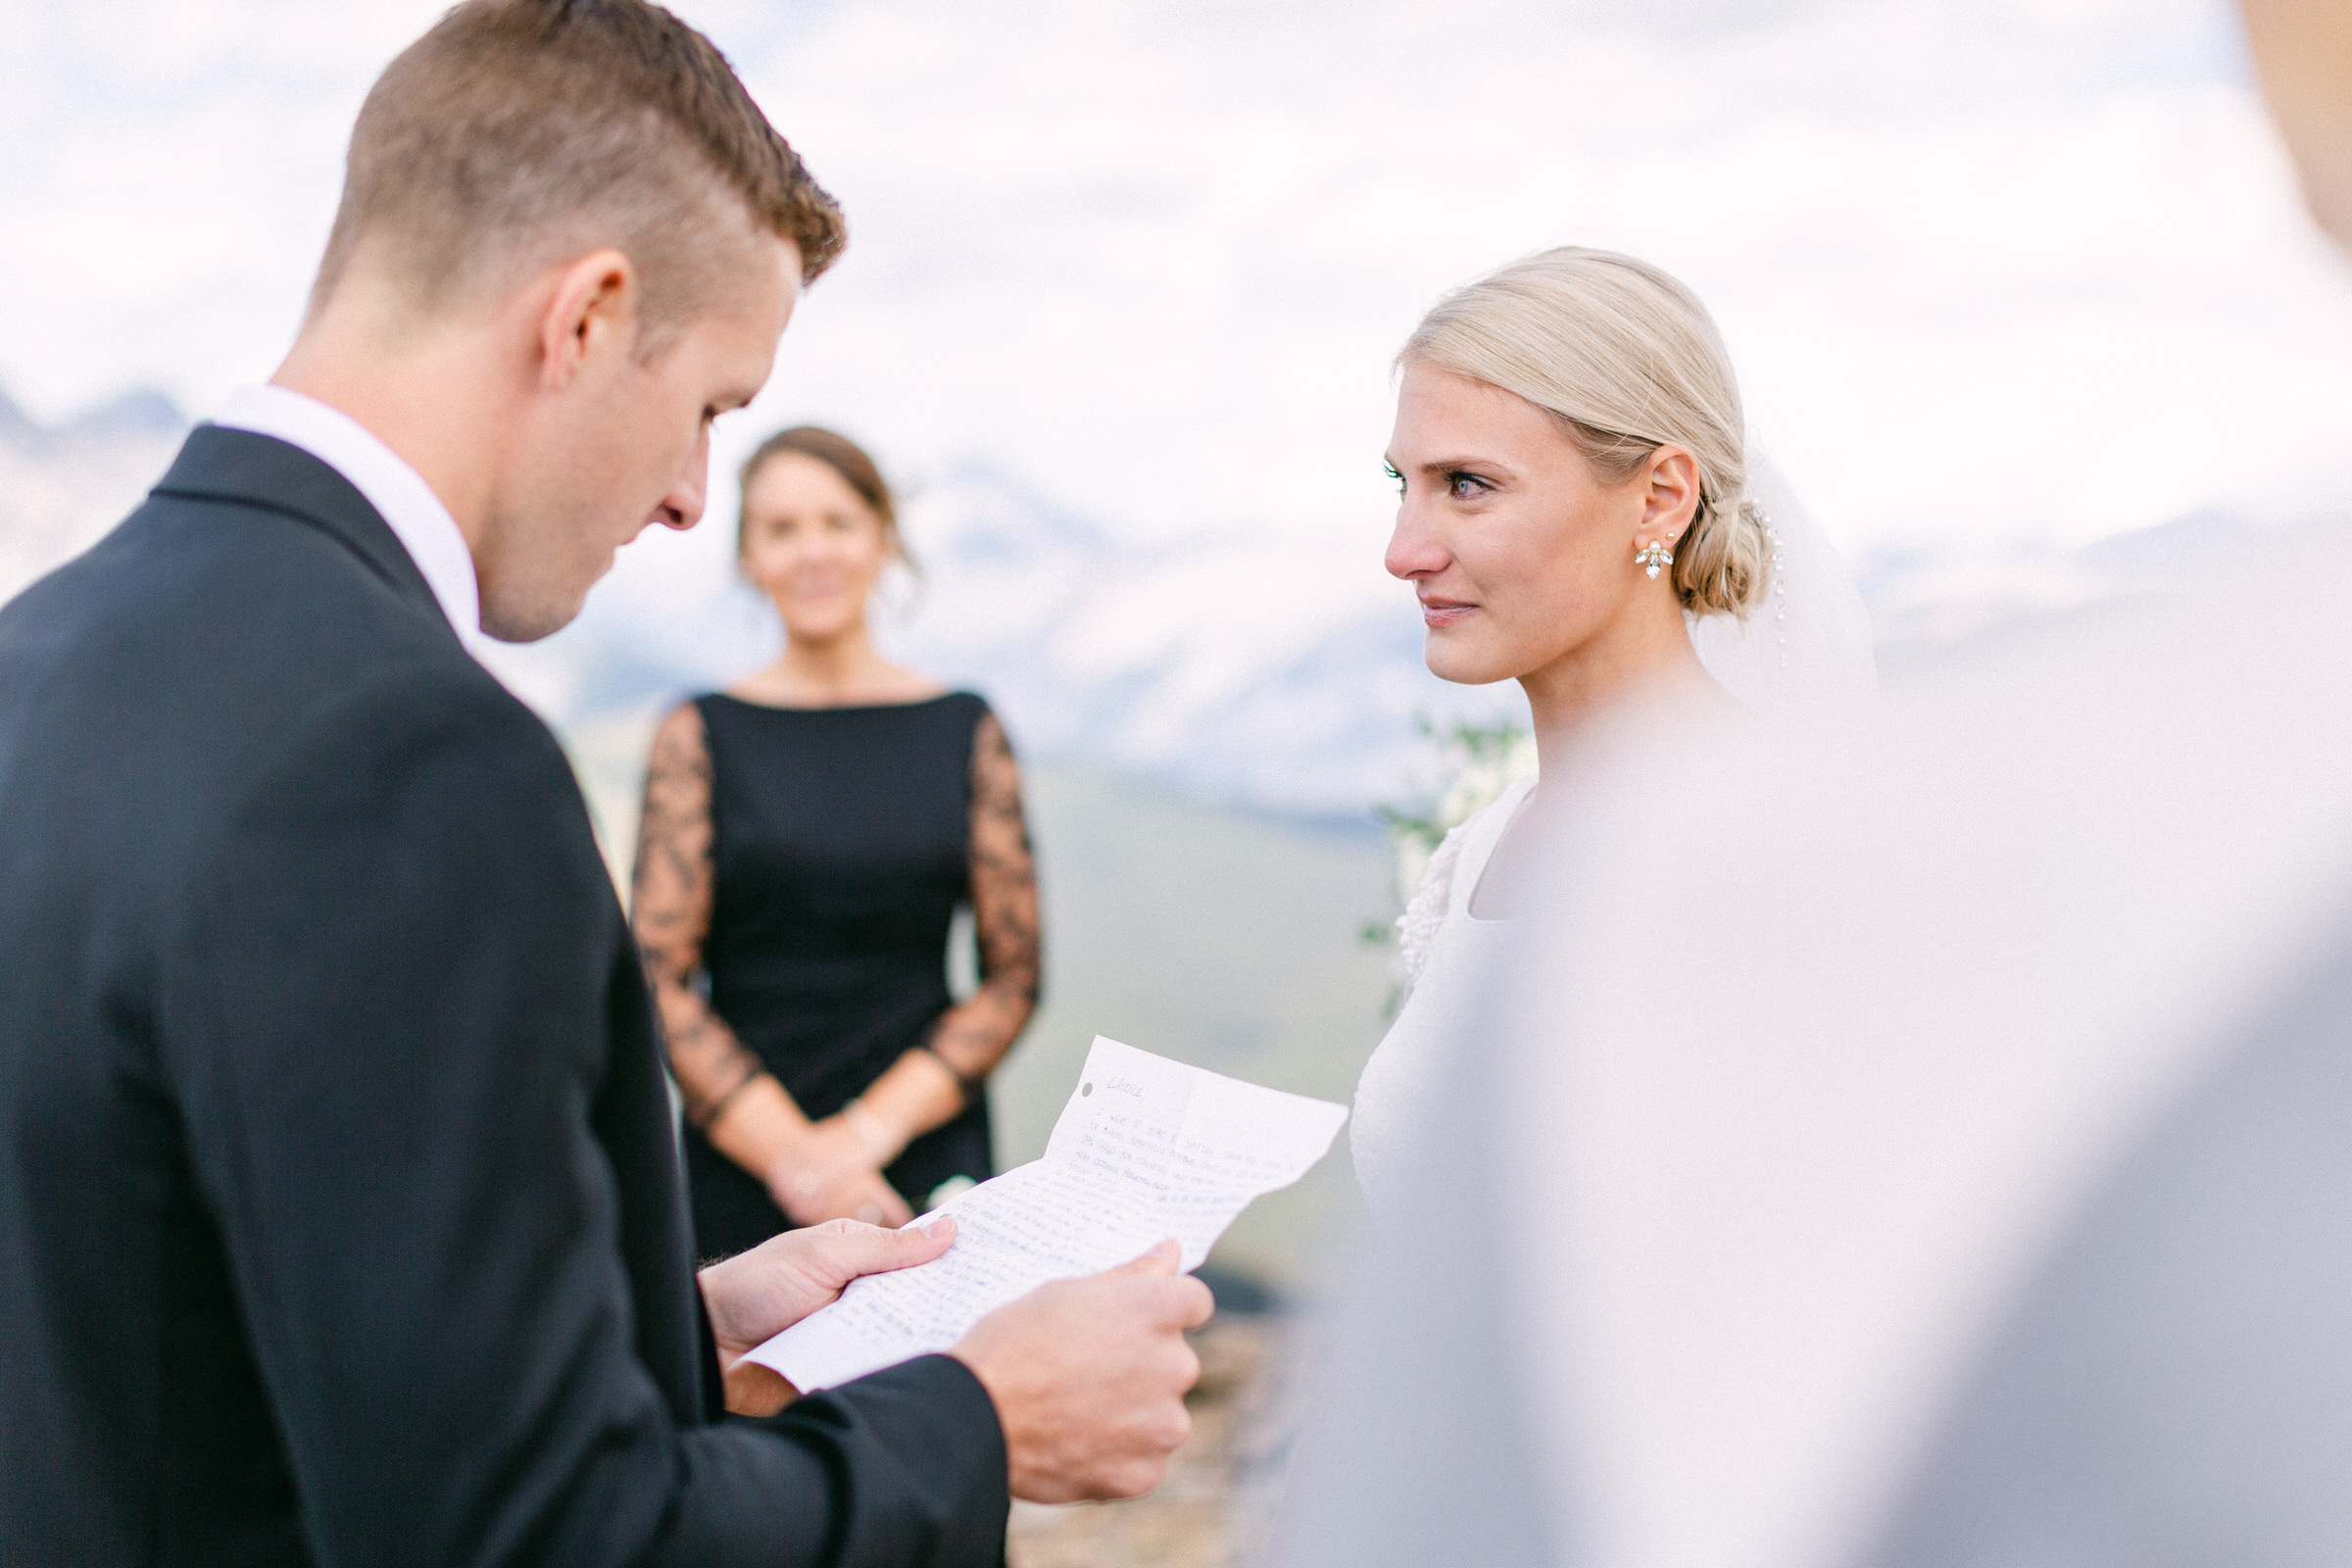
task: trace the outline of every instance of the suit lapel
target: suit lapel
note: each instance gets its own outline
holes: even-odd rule
[[[382,516],[341,473],[312,454],[274,437],[202,423],[191,432],[177,458],[153,492],[160,496],[227,502],[275,512],[311,525],[334,538],[398,594],[426,610],[447,629],[446,617],[419,568]]]

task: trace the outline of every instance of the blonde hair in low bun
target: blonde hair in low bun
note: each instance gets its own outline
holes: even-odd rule
[[[1581,247],[1562,247],[1526,258],[1445,297],[1428,313],[1398,355],[1397,364],[1420,363],[1510,391],[1551,414],[1597,473],[1621,481],[1661,445],[1678,444],[1693,454],[1701,496],[1690,524],[1673,546],[1672,586],[1692,614],[1745,614],[1763,601],[1771,556],[1763,516],[1746,493],[1745,423],[1737,380],[1716,325],[1697,296],[1672,275],[1637,258]]]

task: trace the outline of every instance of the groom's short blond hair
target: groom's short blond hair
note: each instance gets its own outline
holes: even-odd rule
[[[725,291],[730,271],[754,264],[748,240],[764,231],[793,243],[807,283],[830,266],[847,239],[841,212],[763,116],[715,45],[665,10],[639,0],[465,0],[390,64],[368,96],[352,131],[343,195],[313,294],[314,309],[326,300],[364,251],[416,306],[431,311],[507,288],[538,269],[609,244],[626,253],[639,275],[646,335],[661,340]]]

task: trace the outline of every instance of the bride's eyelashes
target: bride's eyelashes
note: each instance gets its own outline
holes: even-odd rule
[[[1479,500],[1496,488],[1493,481],[1466,470],[1447,470],[1445,475],[1447,496],[1458,503]],[[1406,480],[1394,464],[1383,462],[1383,473],[1396,485],[1400,497],[1406,492]]]

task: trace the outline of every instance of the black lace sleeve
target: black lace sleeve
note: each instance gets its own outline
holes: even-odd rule
[[[1042,940],[1033,852],[1025,819],[1017,761],[1000,720],[984,712],[975,729],[971,766],[969,863],[982,984],[973,996],[941,1016],[928,1045],[962,1080],[981,1080],[1000,1063],[1033,1013],[1041,991]]]
[[[691,986],[710,922],[713,885],[710,760],[700,712],[692,703],[674,709],[658,729],[648,766],[632,882],[632,924],[658,1000],[671,1066],[690,1123],[703,1126],[763,1068]]]

